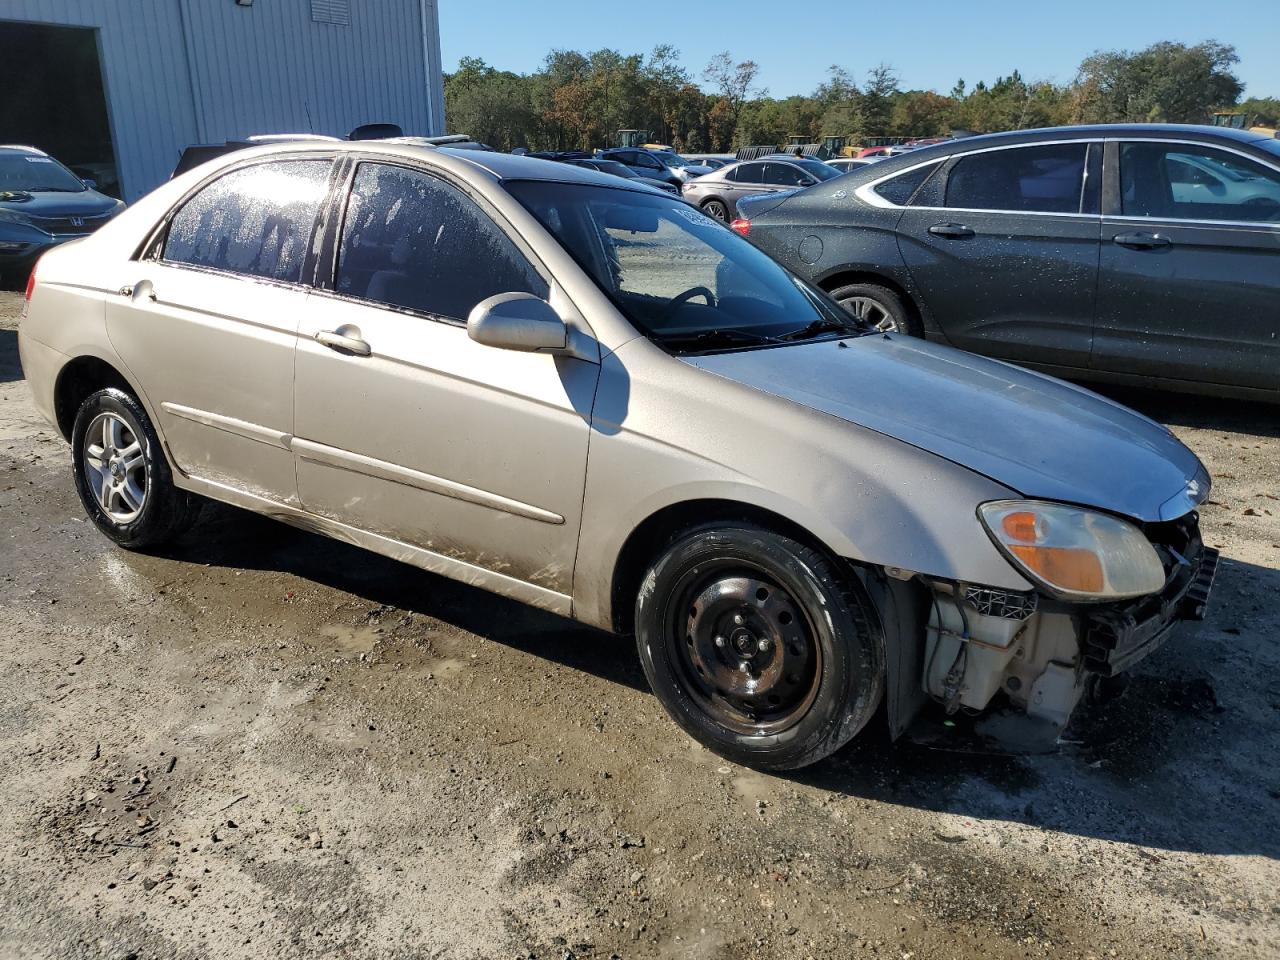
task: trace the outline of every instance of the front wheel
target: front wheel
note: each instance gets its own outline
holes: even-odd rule
[[[89,517],[104,534],[124,548],[139,549],[159,545],[179,535],[195,519],[200,501],[174,484],[158,438],[143,407],[131,394],[111,387],[90,395],[80,406],[72,430],[72,447],[76,489]]]
[[[689,734],[720,755],[745,765],[768,769],[795,769],[810,764],[834,752],[866,725],[880,702],[884,683],[883,657],[870,602],[858,581],[818,551],[772,531],[742,522],[697,528],[677,538],[648,572],[636,603],[637,647],[649,684],[672,717]]]

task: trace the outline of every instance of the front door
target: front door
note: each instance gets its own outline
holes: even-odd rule
[[[1236,152],[1192,143],[1144,140],[1109,144],[1107,175],[1115,185],[1104,221],[1095,342],[1092,365],[1095,369],[1163,378],[1280,390],[1280,171]]]
[[[932,315],[953,345],[996,357],[1066,367],[1087,368],[1091,343],[1099,249],[1099,217],[1090,207],[1097,188],[1085,175],[1090,144],[1077,141],[989,150],[964,155],[935,173],[920,189],[899,221],[899,246],[905,262]]]
[[[317,218],[327,193],[332,162],[327,159],[296,159],[258,163],[233,170],[199,190],[172,215],[157,249],[130,264],[127,285],[107,301],[108,336],[128,367],[137,373],[176,467],[186,474],[278,502],[296,502],[296,480],[288,440],[293,428],[293,368],[296,333],[307,298],[304,274]]]
[[[301,500],[306,510],[417,547],[453,562],[439,568],[458,577],[477,569],[488,586],[501,590],[504,584],[532,584],[551,606],[570,593],[585,477],[590,411],[600,366],[583,360],[494,349],[470,340],[463,321],[476,303],[502,292],[524,292],[547,298],[549,282],[489,212],[463,190],[423,170],[367,161],[356,166],[340,231],[331,289],[313,294],[298,337],[294,447]],[[530,591],[507,589],[529,599]]]

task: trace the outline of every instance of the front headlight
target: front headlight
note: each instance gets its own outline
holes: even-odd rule
[[[1165,571],[1153,546],[1136,526],[1108,515],[1067,505],[1037,501],[995,501],[981,505],[977,512],[989,535],[1014,566],[1051,594],[1070,600],[1110,600],[1158,593],[1165,584]]]
[[[0,222],[19,224],[25,226],[31,226],[30,222],[26,215],[16,211],[0,209]]]

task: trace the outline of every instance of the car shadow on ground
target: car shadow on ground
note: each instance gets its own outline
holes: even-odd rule
[[[1059,832],[1163,849],[1280,857],[1280,786],[1267,744],[1280,743],[1280,685],[1267,670],[1224,676],[1223,652],[1253,658],[1267,642],[1266,630],[1245,631],[1234,625],[1230,610],[1220,608],[1220,615],[1201,625],[1188,625],[1158,654],[1138,668],[1126,693],[1111,703],[1083,706],[1056,752],[1037,756],[989,756],[921,746],[904,740],[890,744],[879,717],[860,738],[828,760],[782,777],[823,790],[934,812],[1035,826]],[[639,691],[649,690],[630,639],[617,637],[355,547],[216,504],[192,533],[165,555],[179,561],[287,573],[354,594],[370,602],[420,614],[521,651]],[[1280,571],[1226,560],[1221,567],[1219,592],[1234,594],[1248,578],[1253,596],[1280,596]],[[1224,794],[1233,797],[1233,810],[1252,810],[1246,829],[1215,814]]]
[[[1177,426],[1206,429],[1216,429],[1268,437],[1280,437],[1280,403],[1201,396],[1148,389],[1092,384],[1082,384],[1161,423]]]
[[[494,594],[480,588],[436,575],[358,547],[221,504],[209,504],[194,530],[162,554],[172,559],[237,569],[261,569],[286,573],[357,595],[369,601],[441,620],[462,630],[640,691],[648,689],[631,641]]]

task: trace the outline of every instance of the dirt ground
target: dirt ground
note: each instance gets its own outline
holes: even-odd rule
[[[115,549],[87,523],[72,489],[67,446],[35,413],[18,366],[15,330],[21,295],[0,294],[0,957],[36,958],[725,958],[1280,957],[1280,415],[1262,406],[1132,393],[1120,397],[1168,423],[1205,461],[1218,482],[1204,515],[1207,538],[1224,552],[1212,613],[1141,665],[1122,699],[1089,710],[1058,753],[1024,759],[976,757],[887,742],[877,728],[830,760],[795,776],[766,776],[726,763],[685,738],[650,695],[629,643],[342,545],[225,508],[213,508],[180,546],[160,556]]]

